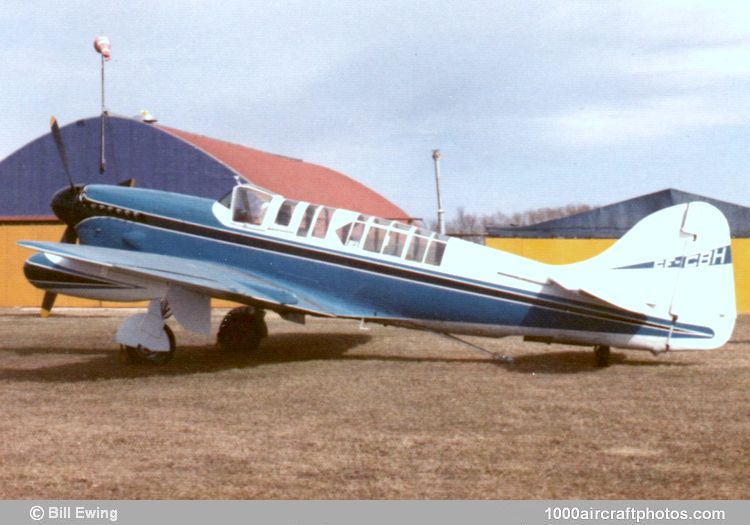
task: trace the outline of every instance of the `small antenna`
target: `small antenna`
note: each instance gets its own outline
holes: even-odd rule
[[[111,42],[108,37],[103,35],[98,37],[94,40],[94,48],[101,56],[101,118],[100,163],[100,173],[104,173],[106,169],[105,146],[105,118],[107,114],[105,99],[105,61],[109,60],[111,56]]]

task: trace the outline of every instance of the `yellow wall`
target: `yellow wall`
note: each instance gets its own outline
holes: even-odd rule
[[[0,285],[0,306],[4,307],[25,306],[40,306],[44,292],[30,285],[23,274],[23,262],[35,251],[16,245],[17,240],[60,241],[65,226],[52,224],[5,224],[0,227],[0,239],[2,278]],[[61,295],[56,299],[55,306],[74,306],[79,307],[100,305],[99,301],[75,298]]]
[[[23,273],[23,265],[25,260],[35,252],[31,249],[23,248],[15,244],[20,240],[53,241],[58,243],[64,230],[64,226],[55,224],[1,224],[0,229],[0,277],[0,307],[35,307],[41,305],[43,292],[29,284]],[[84,307],[107,306],[111,307],[134,306],[142,306],[146,303],[123,303],[105,302],[59,295],[56,300],[55,307]],[[236,304],[226,301],[214,300],[212,304],[221,307],[232,306]]]
[[[582,261],[600,253],[616,242],[616,239],[573,239],[551,238],[544,239],[534,238],[486,238],[486,245],[498,249],[551,264],[564,264]],[[731,239],[732,256],[735,279],[735,288],[737,307],[738,312],[744,313],[750,312],[750,268],[750,239],[746,238]]]
[[[528,239],[522,238],[487,238],[485,245],[498,249],[550,264],[564,264],[582,261],[600,253],[613,244],[615,239],[542,239],[532,238]]]
[[[735,281],[735,288],[738,312],[745,313],[750,312],[750,239],[746,238],[732,239],[731,245],[732,247],[732,256]]]

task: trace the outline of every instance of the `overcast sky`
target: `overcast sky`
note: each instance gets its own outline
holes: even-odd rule
[[[113,42],[113,59],[107,64],[108,108],[127,117],[148,108],[162,124],[321,164],[347,174],[380,192],[416,217],[435,217],[432,148],[441,148],[444,201],[450,217],[460,207],[479,213],[520,211],[535,207],[583,203],[602,205],[670,186],[750,206],[750,2],[694,1],[378,1],[154,1],[44,2],[3,0],[0,12],[0,57],[1,159],[46,132],[51,113],[64,124],[99,112],[99,60],[91,45],[96,35],[107,34]]]

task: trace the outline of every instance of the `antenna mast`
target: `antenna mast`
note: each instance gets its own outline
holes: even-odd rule
[[[105,146],[105,118],[107,114],[105,99],[105,61],[109,61],[111,54],[111,43],[108,37],[104,36],[98,36],[94,42],[94,48],[101,56],[101,120],[100,153],[100,173],[104,173],[106,169]]]
[[[434,161],[435,176],[437,199],[437,210],[438,230],[440,234],[445,235],[444,212],[441,196],[440,185],[440,176],[439,161],[441,154],[439,149],[432,150],[432,157]]]

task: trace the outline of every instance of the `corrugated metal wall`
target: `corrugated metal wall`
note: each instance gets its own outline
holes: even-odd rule
[[[564,264],[582,261],[600,253],[615,243],[617,239],[576,239],[554,238],[517,238],[486,238],[486,245],[498,249],[550,264]],[[731,241],[733,263],[735,278],[735,289],[738,313],[750,313],[750,238],[736,238]]]

